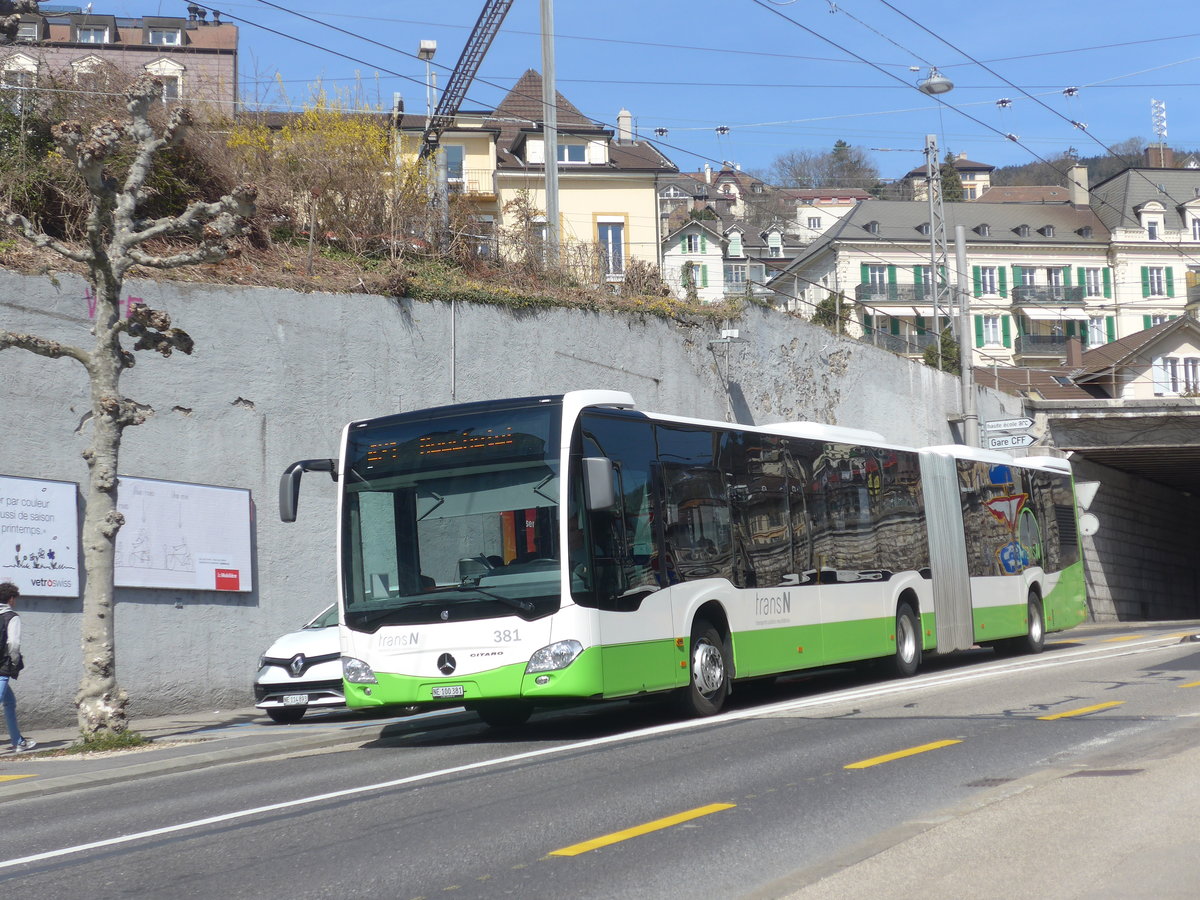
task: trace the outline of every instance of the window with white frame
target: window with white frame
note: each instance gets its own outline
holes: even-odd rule
[[[727,264],[725,267],[725,280],[727,287],[733,290],[742,290],[746,285],[747,280],[748,268],[746,264]]]
[[[464,178],[465,147],[461,145],[445,144],[443,150],[448,180],[461,183]]]
[[[108,31],[107,27],[99,26],[80,26],[77,28],[76,41],[82,43],[97,43],[99,44],[108,43]]]
[[[1165,267],[1147,267],[1147,283],[1150,296],[1166,296],[1166,290]]]
[[[873,292],[882,292],[886,290],[887,282],[887,267],[884,265],[867,265],[868,282]]]
[[[160,46],[179,46],[182,42],[182,34],[180,29],[176,28],[149,28],[147,36],[147,43]]]
[[[744,257],[744,253],[741,233],[735,230],[729,236],[728,254],[732,257]]]
[[[807,217],[807,227],[814,230],[820,229],[822,220],[819,216]]]
[[[557,149],[557,158],[560,163],[573,163],[577,164],[586,162],[586,146],[582,144],[558,144]]]
[[[1001,323],[999,315],[985,315],[982,317],[983,325],[983,337],[985,345],[998,345],[1002,343]]]
[[[997,268],[993,266],[980,266],[980,286],[982,294],[993,295],[998,294],[998,277]]]
[[[1154,313],[1149,316],[1151,324],[1151,327],[1163,324],[1169,320],[1169,315],[1164,313]]]
[[[1046,272],[1048,285],[1051,289],[1051,293],[1053,297],[1061,299],[1063,297],[1064,277],[1063,269],[1058,267],[1049,267]]]
[[[597,223],[597,235],[603,258],[605,275],[609,280],[616,280],[622,278],[624,274],[625,251],[624,244],[624,219],[620,220],[601,221]]]
[[[768,257],[778,258],[783,256],[782,239],[781,232],[773,231],[767,235],[768,251]]]
[[[963,187],[964,195],[964,199],[969,200],[975,200],[977,196],[977,187],[973,185],[969,185]]]
[[[1021,282],[1021,286],[1026,287],[1033,287],[1036,283],[1036,273],[1034,268],[1026,266],[1021,268],[1020,272]]]
[[[184,79],[185,67],[174,59],[162,58],[145,65],[145,70],[159,80],[163,86],[162,101],[166,103],[182,99],[184,94]]]
[[[19,24],[16,39],[19,41],[30,42],[38,40],[40,35],[40,26],[38,22],[23,22]]]
[[[1091,316],[1088,320],[1087,342],[1089,347],[1093,347],[1098,346],[1107,342],[1107,335],[1106,322],[1104,316]]]
[[[1097,267],[1084,268],[1084,283],[1087,296],[1101,296],[1103,291],[1102,282],[1102,270]]]
[[[1191,221],[1191,235],[1193,240],[1200,240],[1200,217],[1194,217]]]
[[[1183,386],[1186,393],[1193,395],[1200,393],[1200,358],[1191,357],[1183,359]]]
[[[1159,223],[1155,220],[1148,220],[1146,226],[1147,236],[1149,240],[1158,240],[1159,234]]]
[[[760,263],[752,263],[749,267],[748,277],[757,284],[761,284],[765,281],[766,275],[765,265]]]
[[[701,236],[698,234],[688,234],[683,237],[683,249],[685,253],[692,254],[701,252]]]

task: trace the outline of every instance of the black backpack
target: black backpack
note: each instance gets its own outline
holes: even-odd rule
[[[6,675],[13,679],[18,678],[19,673],[24,667],[23,658],[18,650],[15,660],[11,658],[8,649],[7,633],[9,622],[18,615],[15,611],[9,610],[0,615],[0,675]]]

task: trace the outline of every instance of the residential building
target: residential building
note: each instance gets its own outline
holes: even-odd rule
[[[238,65],[238,26],[221,20],[217,11],[209,22],[207,10],[193,4],[187,6],[188,16],[128,18],[91,12],[91,3],[86,9],[45,8],[36,13],[22,15],[14,43],[0,46],[0,85],[20,89],[46,88],[66,83],[86,91],[104,92],[121,80],[149,71],[164,83],[164,102],[184,102],[204,115],[232,115],[237,111]]]
[[[974,200],[991,187],[991,174],[995,169],[993,165],[969,160],[964,153],[958,153],[952,161],[953,166],[962,182],[965,200]],[[907,172],[903,180],[910,186],[914,200],[928,200],[928,192],[926,181],[927,173],[924,165]]]
[[[655,266],[659,261],[660,227],[655,179],[678,170],[655,146],[634,136],[631,115],[622,109],[615,129],[589,119],[561,94],[557,94],[559,230],[566,259],[575,251],[596,251],[605,281],[620,283],[628,260],[636,259]],[[475,209],[481,228],[503,233],[507,229],[529,226],[518,219],[532,211],[536,232],[540,215],[544,239],[545,183],[545,138],[542,120],[542,75],[530,69],[522,77],[494,110],[461,111],[441,137],[440,152],[444,154],[450,189],[468,199]],[[425,124],[424,117],[405,115],[398,124],[409,152],[416,150]]]
[[[772,296],[766,284],[772,273],[785,267],[801,248],[782,223],[775,222],[760,230],[731,218],[725,221],[715,218],[688,219],[663,240],[661,266],[663,278],[678,298],[686,298],[693,290],[699,299],[708,302],[739,296]]]
[[[1070,373],[1073,382],[1096,398],[1122,400],[1148,400],[1177,397],[1200,398],[1200,322],[1190,316],[1181,316],[1085,352]]]

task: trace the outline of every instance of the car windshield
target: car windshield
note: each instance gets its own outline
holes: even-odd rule
[[[406,624],[513,616],[531,619],[550,614],[559,608],[560,575],[558,540],[559,473],[557,459],[557,406],[543,403],[531,408],[489,409],[436,418],[398,417],[352,431],[347,450],[343,528],[346,625],[359,631],[373,631],[383,624]]]
[[[338,611],[335,603],[327,608],[314,619],[304,626],[307,629],[319,629],[337,625],[338,623]]]

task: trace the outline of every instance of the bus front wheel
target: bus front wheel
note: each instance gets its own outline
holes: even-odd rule
[[[895,649],[892,669],[898,677],[909,677],[916,673],[920,665],[922,654],[919,621],[911,606],[907,603],[901,603],[897,610],[895,628]]]
[[[700,619],[693,624],[690,646],[689,670],[690,674],[688,686],[679,694],[679,707],[685,715],[696,717],[710,716],[720,712],[728,695],[731,669],[727,645],[715,627],[706,620]]]

